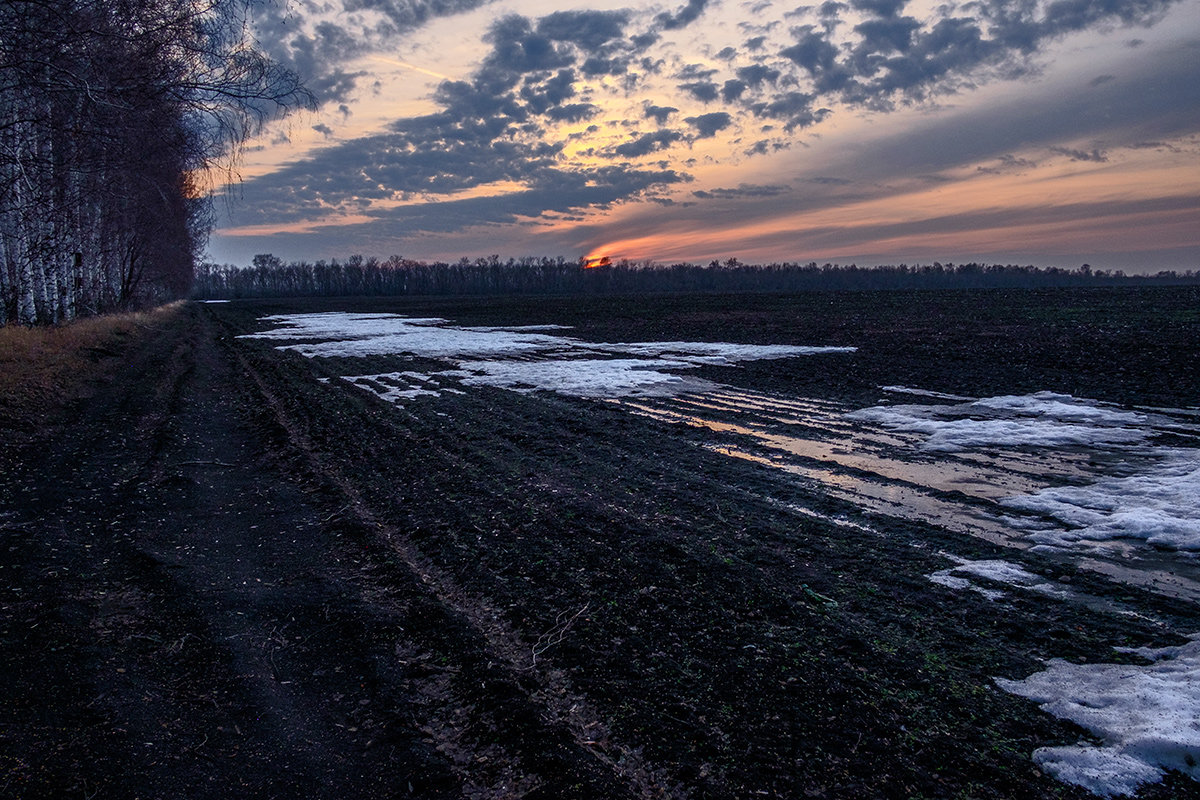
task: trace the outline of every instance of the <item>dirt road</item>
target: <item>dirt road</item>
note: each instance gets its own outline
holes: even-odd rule
[[[785,495],[750,465],[720,462],[677,431],[594,404],[492,391],[456,399],[442,417],[383,406],[365,392],[341,392],[333,401],[308,360],[236,337],[254,316],[192,304],[130,351],[109,380],[42,439],[9,450],[0,499],[0,796],[25,797],[950,797],[1083,797],[1087,793],[1043,776],[1029,758],[1038,745],[1077,740],[1080,731],[995,688],[992,678],[1030,675],[1045,657],[1111,658],[1114,644],[1174,643],[1196,612],[1047,565],[1045,569],[1145,616],[1102,614],[1082,605],[1016,597],[1003,610],[971,592],[955,599],[923,577],[941,567],[938,533],[899,526],[881,541],[852,540],[840,528],[788,514]],[[1170,775],[1146,796],[1197,796],[1195,783]]]

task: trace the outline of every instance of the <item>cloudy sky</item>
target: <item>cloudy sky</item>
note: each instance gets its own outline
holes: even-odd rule
[[[725,260],[877,264],[979,261],[1146,271],[1200,267],[1200,0],[833,0],[812,6],[771,0],[676,0],[667,3],[597,0],[582,6],[536,0],[316,0],[264,6],[257,22],[261,44],[300,73],[321,102],[318,111],[293,114],[270,127],[245,153],[239,185],[221,202],[210,257],[241,264],[266,251],[291,260],[367,255],[456,260],[463,256],[605,256],[662,262]]]

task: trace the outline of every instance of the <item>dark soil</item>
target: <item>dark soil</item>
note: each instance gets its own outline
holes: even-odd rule
[[[1189,289],[469,300],[326,300],[192,305],[126,350],[88,397],[50,414],[42,435],[0,450],[0,797],[897,797],[1088,797],[1040,773],[1029,756],[1037,746],[1075,742],[1086,734],[994,686],[994,677],[1026,677],[1048,658],[1117,661],[1113,646],[1172,645],[1200,627],[1200,610],[1030,556],[1031,567],[1146,617],[1120,616],[1075,603],[1015,593],[1000,604],[930,583],[924,576],[947,565],[937,551],[1004,558],[1003,550],[915,523],[874,520],[888,535],[874,538],[787,512],[789,500],[843,514],[857,513],[766,470],[695,447],[697,434],[592,401],[482,389],[427,405],[387,406],[368,393],[318,382],[344,365],[276,351],[272,342],[237,338],[270,312],[331,309],[443,315],[467,324],[569,324],[591,341],[678,339],[859,345],[859,352],[836,364],[798,360],[709,369],[709,378],[755,388],[869,404],[884,383],[975,395],[1052,390],[1123,403],[1187,407],[1200,397],[1200,292]],[[1196,783],[1171,774],[1143,797],[1200,797]],[[354,362],[354,373],[395,369],[395,358]]]

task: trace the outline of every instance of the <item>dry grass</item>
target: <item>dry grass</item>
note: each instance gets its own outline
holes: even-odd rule
[[[176,302],[143,312],[117,314],[79,320],[66,325],[36,328],[13,325],[0,327],[0,428],[14,432],[35,430],[47,418],[47,412],[85,395],[95,380],[103,374],[105,365],[121,355],[144,334],[158,327],[178,311],[183,302]]]

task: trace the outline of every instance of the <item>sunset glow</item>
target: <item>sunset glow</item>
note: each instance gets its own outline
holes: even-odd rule
[[[650,4],[592,4],[578,11],[535,0],[345,8],[327,14],[259,19],[260,39],[303,76],[322,102],[314,116],[283,119],[250,146],[239,186],[210,245],[213,258],[242,264],[261,251],[291,259],[369,255],[451,260],[491,254],[666,262],[685,261],[919,263],[971,260],[1072,267],[1082,264],[1139,272],[1200,266],[1200,0],[1090,5],[1068,15],[1061,4],[932,4],[869,0],[797,8],[772,2],[689,2],[673,10]]]

